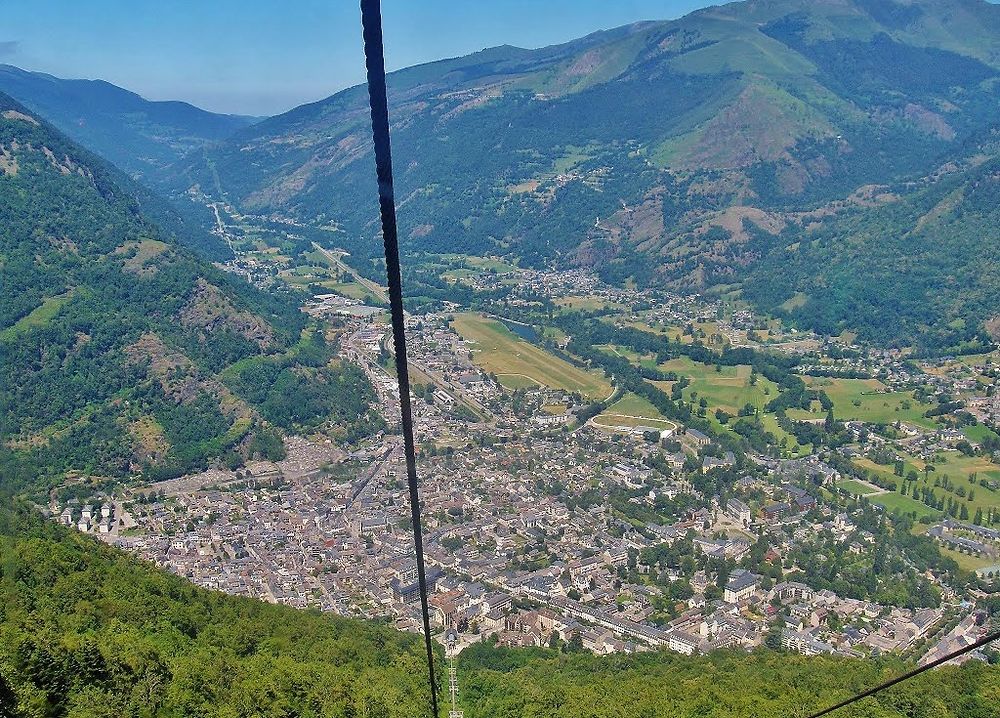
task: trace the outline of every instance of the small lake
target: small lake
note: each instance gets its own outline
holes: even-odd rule
[[[525,324],[502,318],[497,319],[512,332],[524,340],[537,345],[539,336],[534,327]]]

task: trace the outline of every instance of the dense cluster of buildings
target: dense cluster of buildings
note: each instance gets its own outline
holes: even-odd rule
[[[794,556],[822,535],[862,561],[875,552],[876,537],[856,524],[855,515],[823,499],[840,474],[816,456],[790,460],[758,456],[738,469],[733,452],[709,451],[712,438],[690,427],[663,430],[655,442],[644,432],[614,432],[589,424],[568,430],[573,411],[554,415],[541,407],[573,401],[564,391],[527,390],[520,405],[473,362],[469,345],[448,327],[446,311],[407,319],[414,382],[422,393],[413,397],[421,459],[421,494],[432,620],[442,634],[450,633],[459,646],[491,636],[504,645],[576,645],[601,653],[663,648],[687,654],[724,648],[778,645],[807,654],[865,655],[972,640],[978,630],[971,605],[953,596],[942,608],[907,609],[811,588]],[[299,607],[314,607],[344,615],[392,618],[402,629],[419,629],[419,600],[401,441],[391,433],[375,436],[348,451],[322,440],[289,439],[285,461],[255,463],[236,471],[214,470],[99,498],[100,503],[50,507],[61,522],[97,534],[205,587]],[[399,397],[387,346],[387,326],[377,313],[355,311],[356,302],[321,296],[310,307],[315,316],[336,315],[342,327],[341,353],[366,371],[390,424],[398,417]],[[613,303],[630,299],[582,272],[548,273],[524,271],[520,276],[523,295],[592,294]],[[950,521],[931,528],[934,539],[994,556],[999,544],[997,531]],[[711,318],[714,311],[687,299],[657,310],[665,323]],[[713,472],[738,474],[722,494],[697,479]],[[740,331],[753,317],[737,316],[723,329]],[[489,289],[497,276],[485,274],[472,280]]]

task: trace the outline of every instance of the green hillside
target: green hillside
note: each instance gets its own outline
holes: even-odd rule
[[[81,535],[4,506],[0,508],[0,717],[31,718],[138,716],[375,716],[409,718],[420,714],[427,702],[421,645],[416,637],[374,624],[345,620],[206,591]]]
[[[293,297],[263,294],[194,257],[143,216],[140,201],[115,181],[121,175],[69,141],[12,99],[0,94],[0,295],[0,483],[36,487],[75,471],[101,477],[168,476],[222,462],[235,466],[254,456],[281,456],[281,431],[324,426],[347,437],[356,436],[377,421],[367,409],[373,392],[359,369],[335,363],[336,346],[307,325]]]
[[[856,208],[821,226],[808,229],[789,227],[780,244],[748,275],[746,294],[773,312],[782,314],[781,305],[797,293],[807,299],[786,314],[799,324],[833,335],[852,327],[863,340],[904,346],[915,342],[945,351],[964,351],[1000,338],[1000,155],[983,146],[963,168],[900,190],[901,198],[877,207]]]
[[[6,718],[92,718],[118,716],[231,718],[257,716],[408,718],[426,714],[427,695],[420,639],[385,627],[231,597],[197,588],[77,533],[5,504],[0,509],[0,714]],[[458,662],[461,706],[469,718],[582,718],[672,716],[755,718],[801,716],[904,670],[898,661],[809,658],[763,651],[752,654],[719,652],[707,657],[687,657],[668,652],[599,657],[540,649],[504,650],[481,644],[463,651]],[[842,716],[992,718],[1000,704],[1000,670],[975,661],[963,667],[937,670],[844,712]]]
[[[627,280],[698,291],[748,280],[749,270],[776,271],[774,249],[793,243],[796,230],[838,232],[845,212],[897,199],[902,188],[969,154],[967,147],[997,122],[1000,103],[1000,8],[983,0],[771,0],[758,0],[705,9],[675,21],[639,23],[537,51],[505,47],[392,73],[389,78],[402,238],[413,250],[511,256],[525,265],[592,266],[613,282]],[[242,130],[229,141],[199,150],[155,177],[160,186],[180,196],[193,188],[251,214],[284,216],[314,227],[338,227],[321,239],[349,250],[357,267],[375,275],[379,259],[366,94],[359,86]],[[926,315],[905,305],[906,336],[937,343],[954,316]],[[1000,304],[974,271],[967,275],[984,301],[983,314],[1000,311]],[[928,225],[925,233],[937,246],[954,246],[947,227]],[[920,279],[904,272],[897,276],[906,294],[920,295]],[[846,282],[831,288],[861,302],[858,287]],[[942,287],[944,303],[957,299],[957,283]],[[866,270],[863,257],[845,261],[844,268]]]

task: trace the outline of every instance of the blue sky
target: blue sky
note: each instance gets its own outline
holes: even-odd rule
[[[65,77],[105,79],[153,99],[182,99],[214,111],[271,115],[364,81],[358,2],[349,0],[8,0],[4,5],[0,37],[0,62]],[[592,32],[643,19],[672,19],[711,2],[705,0],[402,0],[383,0],[387,63],[393,69],[466,53],[501,44],[535,47],[566,41]]]

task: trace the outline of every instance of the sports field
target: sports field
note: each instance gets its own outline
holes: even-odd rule
[[[904,496],[898,493],[889,492],[870,497],[871,502],[885,507],[890,512],[895,512],[907,514],[916,513],[917,517],[922,516],[932,515],[936,513],[924,504],[907,496]]]
[[[595,424],[602,426],[624,426],[628,427],[645,426],[658,429],[677,428],[677,423],[667,419],[646,399],[636,394],[629,392],[593,420]]]
[[[591,399],[605,399],[612,393],[611,385],[603,376],[577,367],[520,338],[499,322],[474,313],[455,314],[452,326],[463,338],[472,343],[475,363],[487,372],[495,374],[500,382],[509,388],[524,388],[538,385],[579,393]]]

